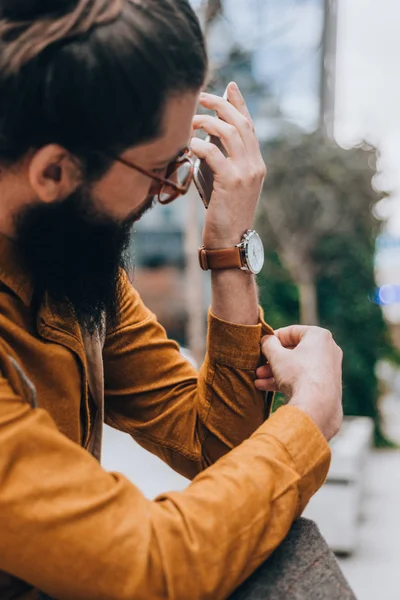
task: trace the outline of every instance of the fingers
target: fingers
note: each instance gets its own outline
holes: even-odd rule
[[[314,329],[313,327],[300,325],[294,325],[288,327],[282,328],[275,331],[275,334],[278,338],[283,347],[288,348],[293,348],[297,346],[308,332],[310,334],[310,330]]]
[[[275,378],[271,377],[272,378],[255,380],[255,386],[259,391],[263,391],[268,392],[266,391],[274,392],[279,391],[277,385]]]
[[[258,379],[264,379],[272,377],[273,375],[270,365],[266,365],[259,367],[256,371],[256,375]]]
[[[227,90],[228,92],[228,101],[247,119],[252,123],[252,119],[243,96],[240,91],[239,87],[235,82],[231,82],[228,86]]]
[[[275,331],[275,333],[284,348],[296,348],[300,343],[305,344],[305,343],[315,345],[315,344],[324,345],[328,347],[332,344],[336,345],[333,339],[332,333],[327,329],[315,326],[294,325],[289,327],[283,328]]]
[[[233,126],[237,129],[245,145],[249,151],[257,151],[259,154],[259,144],[254,130],[254,126],[251,120],[246,116],[232,103],[216,95],[203,93],[200,97],[200,102],[203,107],[216,111],[220,119]]]
[[[227,161],[220,149],[216,145],[206,141],[198,138],[192,138],[191,143],[191,147],[194,153],[197,157],[201,159],[205,159],[207,163],[214,173],[223,172]]]
[[[239,159],[244,156],[245,148],[242,139],[238,131],[234,126],[227,123],[218,118],[207,115],[196,115],[193,120],[193,129],[204,129],[209,135],[216,136],[220,139],[229,156],[235,159]]]
[[[274,335],[270,335],[263,338],[261,343],[262,351],[269,362],[273,363],[275,358],[279,354],[285,351],[279,339]]]
[[[256,371],[256,375],[255,386],[258,390],[263,391],[271,391],[273,392],[278,391],[277,384],[272,372],[270,365],[266,365],[259,367]]]

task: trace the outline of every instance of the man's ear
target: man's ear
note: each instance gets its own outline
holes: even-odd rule
[[[78,161],[71,156],[63,147],[54,144],[50,144],[36,151],[30,159],[28,167],[28,174],[29,182],[37,198],[46,203],[54,202],[65,198],[75,191],[82,179],[82,175]]]

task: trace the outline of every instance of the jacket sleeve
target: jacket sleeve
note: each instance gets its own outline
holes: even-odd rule
[[[262,335],[273,330],[261,320],[257,326],[240,326],[221,321],[210,313],[206,357],[199,373],[182,357],[177,344],[169,339],[154,315],[145,306],[129,282],[125,279],[124,294],[121,311],[121,324],[107,335],[104,353],[105,385],[105,419],[108,424],[130,434],[144,447],[161,458],[177,471],[190,479],[252,434],[265,419],[264,395],[254,387],[255,370],[261,363],[260,340]]]
[[[248,440],[198,476],[184,492],[165,494],[154,501],[147,500],[140,491],[121,475],[108,473],[84,450],[61,434],[45,409],[33,409],[2,372],[0,386],[0,570],[26,581],[59,600],[169,600],[201,600],[226,598],[271,552],[285,536],[293,520],[325,478],[329,461],[329,448],[316,427],[307,416],[294,407],[283,407]]]

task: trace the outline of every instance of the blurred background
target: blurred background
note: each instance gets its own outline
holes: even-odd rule
[[[267,319],[274,328],[298,321],[328,327],[344,350],[344,402],[347,418],[342,432],[332,444],[333,460],[327,483],[310,504],[306,514],[318,522],[360,600],[400,598],[400,517],[397,509],[400,501],[400,201],[400,89],[398,20],[400,16],[399,0],[252,0],[193,0],[207,37],[211,60],[210,89],[221,95],[232,79],[238,83],[251,111],[269,172],[260,203],[257,226],[267,249],[265,268],[259,277],[260,297]],[[207,311],[210,301],[210,277],[199,269],[197,259],[204,209],[195,190],[167,207],[158,206],[137,225],[132,244],[135,261],[135,284],[145,301],[189,358],[199,365],[204,355]],[[120,433],[106,429],[104,467],[125,472],[150,498],[169,489],[183,489],[188,483]]]

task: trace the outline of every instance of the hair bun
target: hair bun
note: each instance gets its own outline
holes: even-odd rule
[[[72,37],[86,35],[92,27],[110,22],[116,18],[122,12],[124,0],[59,0],[0,0],[0,78],[16,73],[27,63],[53,44],[68,40]]]
[[[0,0],[0,18],[12,21],[19,21],[34,20],[49,15],[56,15],[66,13],[76,6],[78,0]]]

